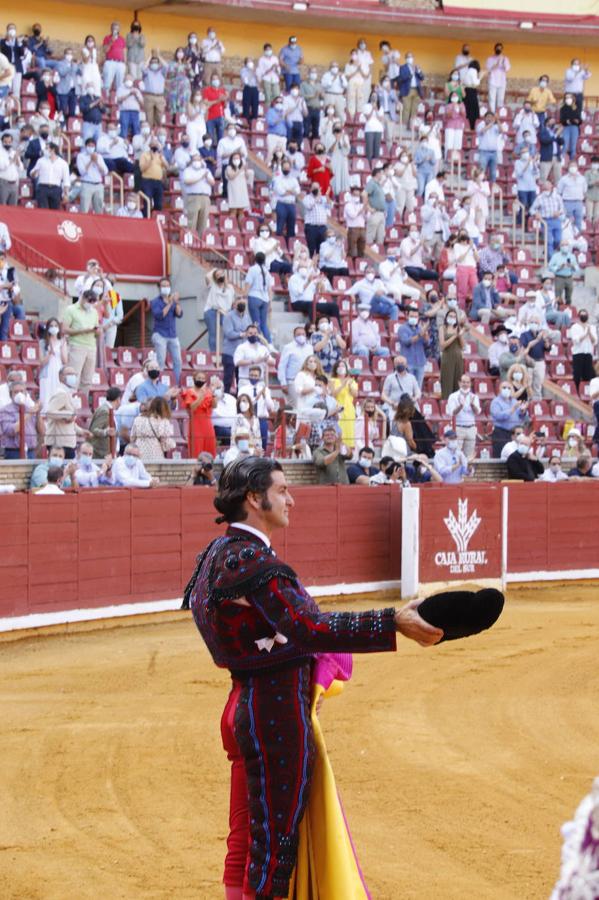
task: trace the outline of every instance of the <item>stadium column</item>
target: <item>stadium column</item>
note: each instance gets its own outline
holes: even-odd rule
[[[420,521],[420,492],[419,488],[410,487],[402,489],[402,533],[401,556],[401,595],[404,600],[417,596],[419,585]]]

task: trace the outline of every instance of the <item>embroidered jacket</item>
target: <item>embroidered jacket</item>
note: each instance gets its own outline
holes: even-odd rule
[[[245,531],[229,528],[226,535],[212,541],[198,559],[197,567],[185,591],[184,605],[191,608],[196,624],[216,664],[238,673],[267,669],[294,661],[308,661],[315,653],[372,652],[396,649],[396,634],[393,608],[356,613],[340,612],[321,612],[317,604],[303,588],[295,572],[258,538]]]

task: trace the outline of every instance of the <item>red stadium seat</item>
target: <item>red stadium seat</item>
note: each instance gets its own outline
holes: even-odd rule
[[[29,324],[26,320],[20,320],[11,318],[9,326],[9,339],[16,341],[33,341],[30,329]]]
[[[27,365],[34,366],[39,365],[40,359],[40,350],[38,344],[30,341],[26,341],[21,346],[21,360]]]
[[[21,361],[19,352],[18,351],[18,347],[16,343],[11,341],[6,341],[4,342],[0,342],[0,362],[5,365],[17,363]]]
[[[138,369],[140,366],[140,349],[133,347],[124,346],[116,349],[117,366],[121,368],[133,368]]]

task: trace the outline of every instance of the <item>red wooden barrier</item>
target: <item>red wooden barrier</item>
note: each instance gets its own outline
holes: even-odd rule
[[[0,497],[0,534],[4,551],[0,556],[0,618],[42,612],[88,608],[179,597],[193,569],[196,556],[209,540],[223,531],[214,521],[213,493],[210,489],[173,487],[148,490],[97,489],[59,496],[9,495]],[[307,584],[355,583],[396,580],[400,578],[401,495],[397,488],[339,487],[293,487],[296,506],[291,516],[291,527],[277,535],[277,549]]]

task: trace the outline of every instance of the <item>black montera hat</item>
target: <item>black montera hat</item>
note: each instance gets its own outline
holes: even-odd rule
[[[470,636],[490,628],[498,619],[504,607],[504,596],[500,591],[493,589],[482,589],[477,592],[463,591],[451,591],[439,593],[425,599],[417,608],[419,615],[430,624],[445,631],[442,641],[453,640]]]

